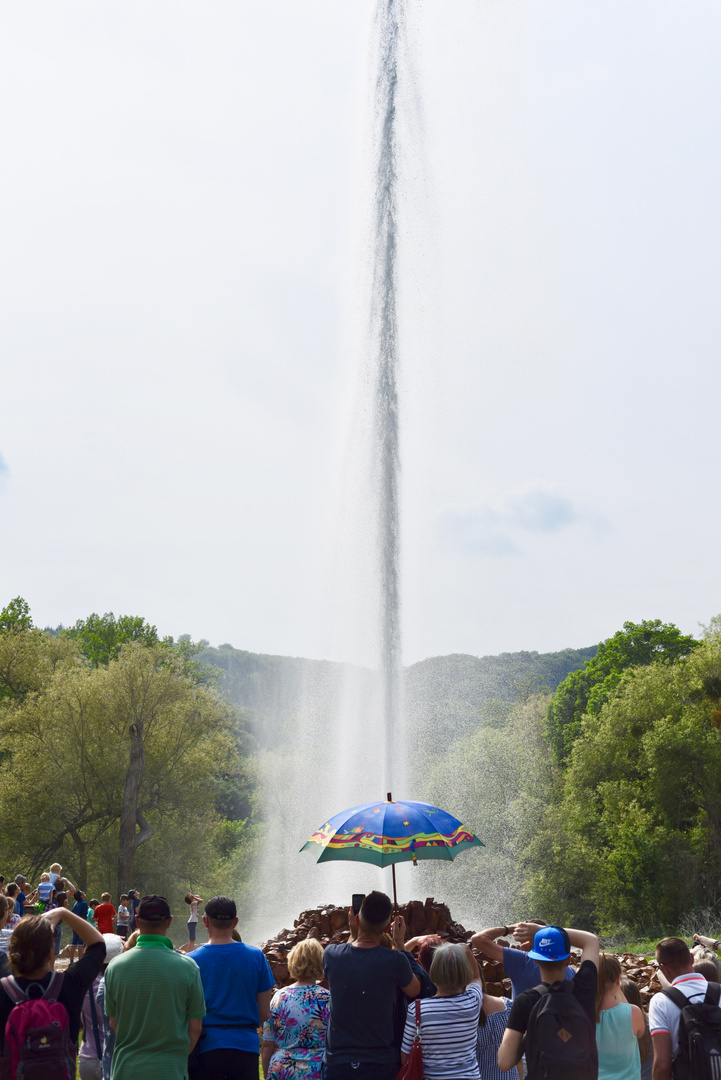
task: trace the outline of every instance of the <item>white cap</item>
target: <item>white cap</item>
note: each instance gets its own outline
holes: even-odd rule
[[[110,961],[124,952],[124,941],[119,935],[111,933],[105,933],[103,937],[106,947],[105,964],[109,963]]]

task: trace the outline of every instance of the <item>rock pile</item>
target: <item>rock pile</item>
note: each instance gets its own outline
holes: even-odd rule
[[[287,963],[287,954],[294,945],[308,937],[317,938],[324,948],[329,944],[343,943],[350,939],[347,908],[320,904],[317,908],[303,911],[294,922],[292,930],[285,928],[274,938],[262,945],[278,987],[291,983]],[[428,897],[425,902],[413,901],[400,907],[407,928],[406,939],[436,933],[444,941],[464,943],[469,941],[473,933],[454,921],[447,906]],[[624,973],[634,980],[639,987],[643,1004],[646,1009],[652,995],[661,989],[656,961],[636,954],[617,954]],[[501,963],[493,963],[476,951],[477,960],[482,967],[487,993],[493,996],[511,996],[511,984]],[[580,960],[580,953],[573,953],[573,962],[577,967]],[[514,942],[498,941],[504,946]]]

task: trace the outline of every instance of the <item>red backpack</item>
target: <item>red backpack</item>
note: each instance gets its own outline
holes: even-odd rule
[[[63,984],[63,973],[54,972],[46,989],[37,984],[42,996],[30,998],[19,986],[13,976],[2,978],[0,984],[14,1004],[6,1023],[4,1048],[0,1061],[0,1080],[74,1080],[76,1073],[76,1048],[70,1037],[68,1013],[64,1005],[57,1000]]]

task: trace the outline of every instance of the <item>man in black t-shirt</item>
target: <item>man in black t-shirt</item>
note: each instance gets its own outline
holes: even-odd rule
[[[551,987],[557,983],[562,985],[565,979],[565,972],[570,960],[570,950],[572,946],[582,949],[581,966],[570,986],[574,997],[587,1014],[593,1034],[589,1051],[588,1075],[597,1076],[598,1066],[595,1038],[595,1004],[599,955],[599,944],[597,936],[585,931],[546,926],[536,932],[532,951],[528,955],[539,964],[543,985]],[[540,1080],[534,1075],[532,1047],[526,1047],[526,1036],[532,1011],[543,995],[536,987],[523,992],[513,1001],[506,1030],[498,1054],[498,1066],[501,1071],[506,1072],[519,1062],[525,1051],[528,1056],[527,1080]],[[568,1036],[568,1032],[561,1032],[562,1037]]]
[[[398,988],[409,998],[416,998],[421,986],[404,951],[405,921],[398,915],[391,925],[391,901],[384,893],[372,892],[364,898],[359,915],[354,917],[357,934],[354,941],[341,945],[329,945],[324,952],[324,970],[330,988],[330,1013],[323,1070],[324,1080],[395,1080],[400,1064],[399,1050],[394,1041],[394,1007]],[[380,943],[382,936],[391,927],[396,950],[384,949]]]

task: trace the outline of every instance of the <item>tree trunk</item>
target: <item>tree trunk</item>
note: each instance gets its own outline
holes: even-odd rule
[[[71,829],[70,834],[77,852],[77,876],[74,875],[76,887],[83,891],[87,890],[87,855],[86,846],[76,829]]]
[[[117,896],[133,887],[134,856],[138,845],[136,829],[139,811],[139,798],[145,763],[142,722],[132,722],[129,728],[130,742],[130,756],[121,810],[119,832],[118,871]]]

